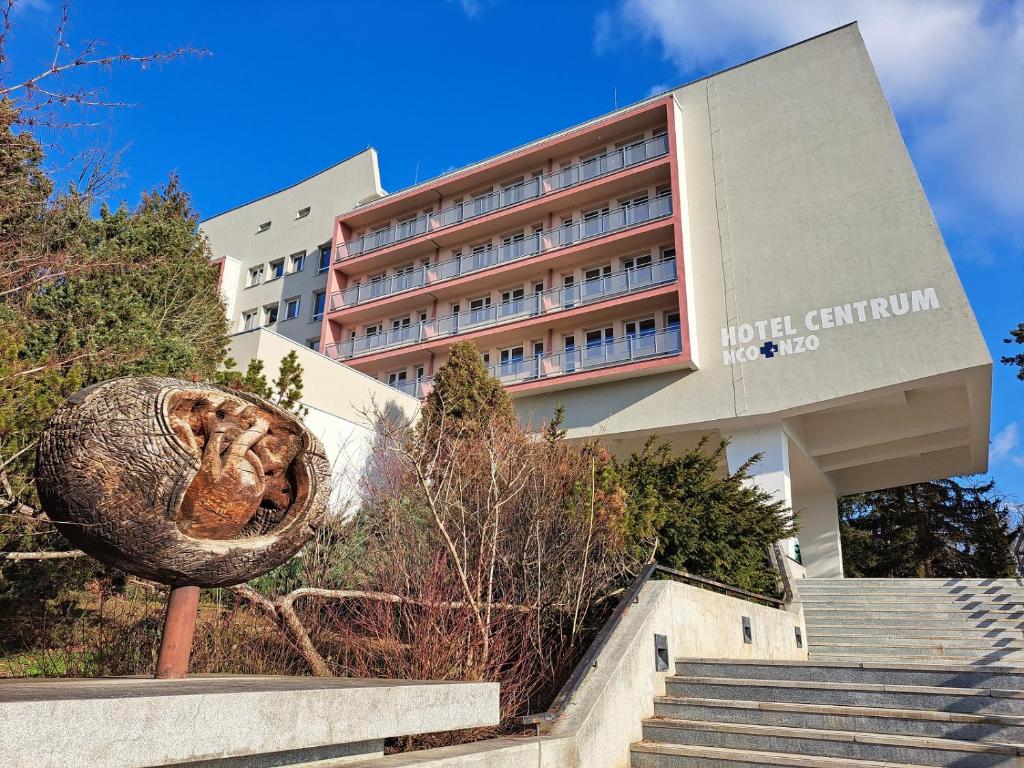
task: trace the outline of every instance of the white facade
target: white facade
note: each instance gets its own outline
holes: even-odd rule
[[[214,259],[221,262],[221,290],[226,304],[231,334],[266,326],[303,345],[318,345],[324,301],[330,255],[331,226],[336,213],[384,195],[380,185],[376,151],[370,148],[287,188],[201,221],[200,228],[208,239]]]

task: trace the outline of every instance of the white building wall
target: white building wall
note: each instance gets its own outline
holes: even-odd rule
[[[274,331],[301,344],[320,337],[321,320],[314,316],[315,294],[326,289],[328,271],[319,269],[320,247],[330,244],[334,217],[360,203],[384,195],[380,185],[376,151],[370,148],[287,188],[201,221],[200,228],[209,240],[213,258],[226,260],[221,285],[227,306],[231,333],[244,330],[242,317],[247,312],[256,310],[259,325],[264,325],[264,309],[270,306],[278,306],[278,322],[269,325]],[[270,264],[282,258],[285,263],[285,275],[277,280],[270,279]],[[300,303],[298,317],[286,320],[286,302],[297,297]],[[264,280],[258,285],[250,285],[250,270],[261,265],[264,270]],[[302,271],[292,272],[292,258],[297,254],[306,256]],[[270,221],[270,228],[260,232],[260,225]],[[299,217],[299,212],[307,208],[309,214]]]

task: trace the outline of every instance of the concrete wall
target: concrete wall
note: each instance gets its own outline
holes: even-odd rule
[[[351,209],[359,202],[383,195],[379,180],[376,151],[370,148],[309,178],[282,190],[202,221],[199,228],[208,237],[214,259],[225,258],[230,268],[222,272],[222,291],[225,295],[231,332],[243,331],[242,316],[246,311],[258,310],[261,324],[263,307],[278,304],[280,320],[271,327],[279,333],[301,344],[320,336],[321,321],[313,317],[314,293],[325,290],[328,272],[318,270],[321,245],[330,244],[333,219],[337,213]],[[266,278],[259,286],[248,287],[250,268],[263,264]],[[286,276],[270,281],[269,263],[279,259],[285,259]],[[285,301],[296,297],[300,299],[300,314],[295,319],[285,320]],[[305,253],[305,266],[300,272],[291,273],[291,257],[298,253]],[[297,213],[308,206],[309,215],[297,219]],[[258,226],[269,221],[272,227],[261,233]]]
[[[601,385],[599,398],[591,387],[522,399],[525,411],[547,411],[555,401],[566,405],[570,435],[627,433],[685,425],[705,425],[784,412],[952,371],[988,366],[992,363],[856,26],[850,26],[675,90],[683,132],[681,166],[687,201],[684,224],[691,268],[699,371],[666,373]],[[729,365],[724,361],[723,328],[790,316],[794,334],[785,339],[817,335],[817,350]],[[809,311],[917,290],[934,289],[940,307],[872,320],[869,304],[866,321],[811,332],[804,322]]]
[[[12,768],[148,768],[174,765],[200,768],[252,768],[348,764],[351,755],[381,754],[384,738],[495,725],[499,718],[499,688],[496,683],[366,680],[345,678],[273,677],[220,675],[172,680],[138,678],[43,680],[0,679],[0,765]]]
[[[243,372],[251,359],[263,360],[268,381],[272,381],[278,374],[281,359],[291,351],[295,351],[302,369],[304,384],[302,402],[309,410],[303,421],[321,440],[332,466],[332,509],[342,513],[351,512],[355,507],[359,479],[374,437],[370,418],[376,410],[396,419],[414,420],[419,408],[419,401],[344,365],[330,359],[267,329],[231,336],[228,353]]]

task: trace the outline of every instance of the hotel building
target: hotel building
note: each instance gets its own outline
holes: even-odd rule
[[[856,26],[852,24],[399,192],[353,206],[340,206],[324,237],[332,241],[318,351],[340,370],[356,370],[391,388],[396,398],[423,397],[454,340],[475,342],[526,418],[545,419],[557,405],[565,406],[570,437],[602,436],[615,452],[627,453],[655,434],[685,448],[706,434],[729,439],[730,472],[758,453],[751,480],[790,504],[800,518],[799,551],[810,576],[842,575],[837,496],[987,469],[991,360]],[[327,372],[306,381],[322,398],[352,399]]]

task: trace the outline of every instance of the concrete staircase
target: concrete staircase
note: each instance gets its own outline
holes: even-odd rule
[[[692,766],[800,766],[804,768],[897,768],[911,766],[948,766],[958,768],[1024,765],[1024,586],[1011,580],[807,580],[797,582],[805,613],[809,658],[806,662],[678,660],[674,676],[666,680],[666,695],[656,699],[654,717],[644,721],[643,740],[632,748],[633,768],[688,768]]]

